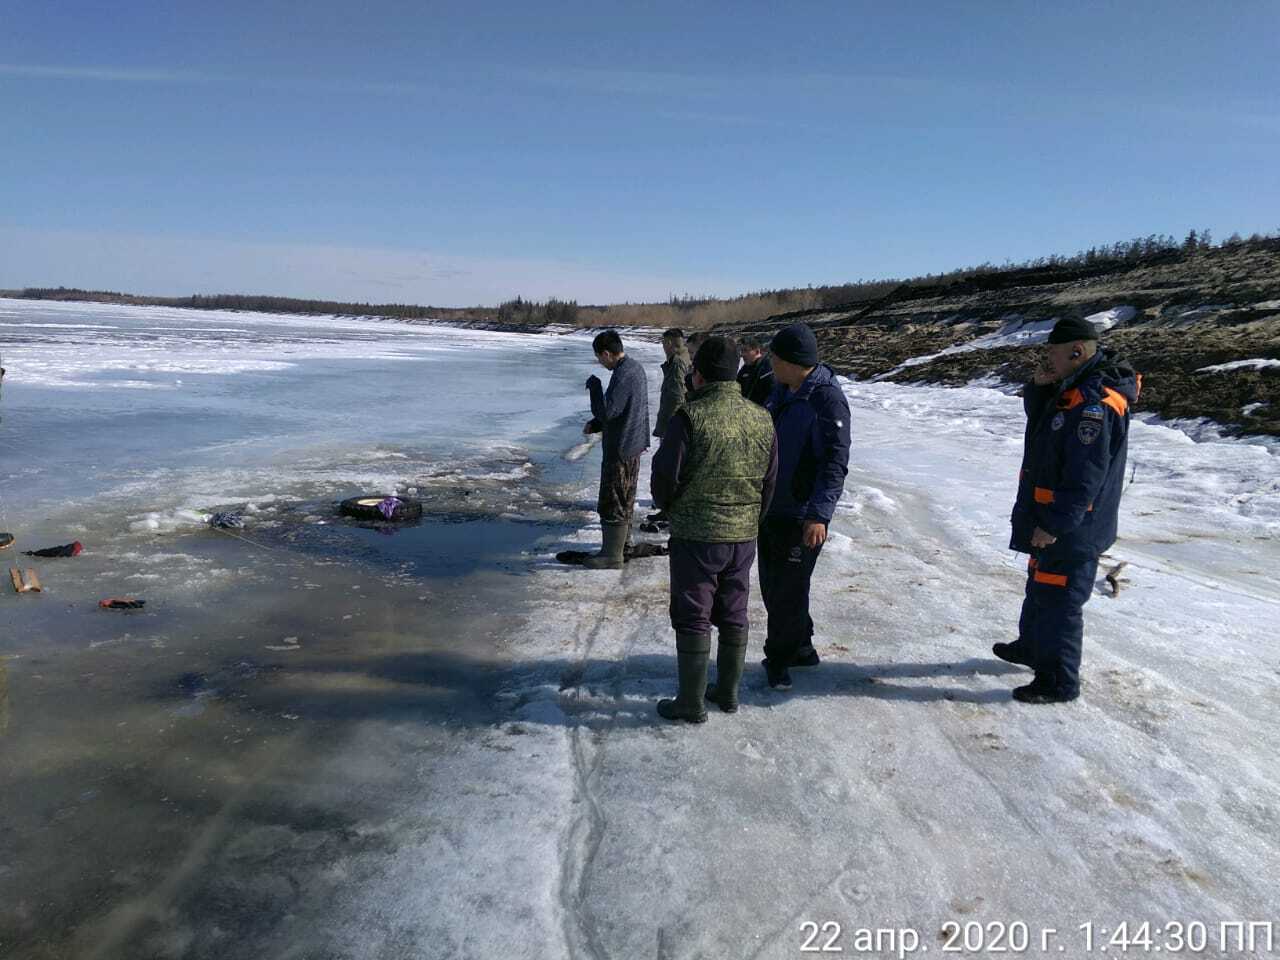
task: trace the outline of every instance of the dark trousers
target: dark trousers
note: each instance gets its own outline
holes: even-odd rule
[[[746,629],[751,567],[756,553],[755,541],[735,543],[712,543],[671,538],[669,544],[670,586],[670,612],[673,628],[679,633],[709,633],[712,627]]]
[[[790,664],[798,650],[811,644],[814,630],[809,611],[810,580],[822,547],[808,548],[803,545],[803,520],[767,517],[762,522],[758,539],[759,575],[762,597],[768,614],[765,652],[767,659],[785,666]]]
[[[638,484],[640,457],[626,459],[605,461],[602,465],[597,507],[602,523],[632,524]]]
[[[1036,682],[1057,692],[1070,695],[1078,693],[1083,639],[1083,607],[1092,595],[1098,566],[1098,558],[1061,556],[1050,550],[1039,552],[1029,560],[1027,586],[1019,623],[1019,643],[1036,673]]]

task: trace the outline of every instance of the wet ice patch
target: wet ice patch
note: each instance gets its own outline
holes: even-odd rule
[[[129,529],[137,533],[171,533],[182,530],[189,530],[207,525],[207,515],[192,509],[177,509],[165,512],[150,512],[137,519],[130,522]]]
[[[312,502],[376,490],[390,492],[429,487],[432,478],[455,476],[525,485],[545,458],[562,464],[571,419],[579,427],[587,412],[581,379],[593,368],[589,337],[475,331],[377,320],[0,300],[0,346],[8,367],[4,437],[0,439],[0,458],[20,482],[5,502],[9,516],[47,516],[60,506],[77,515],[126,514],[136,533],[182,532],[197,520],[182,511],[207,511],[275,497]],[[635,355],[647,364],[659,353],[653,344],[636,342]],[[420,365],[435,365],[425,377]]]

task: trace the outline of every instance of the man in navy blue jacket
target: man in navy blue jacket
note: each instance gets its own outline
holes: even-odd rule
[[[1131,367],[1107,355],[1098,345],[1098,334],[1086,320],[1072,318],[1059,321],[1051,331],[1046,358],[1023,393],[1027,422],[1018,492],[1013,512],[1010,549],[1031,554],[1017,642],[995,644],[992,651],[1002,659],[1031,667],[1036,672],[1034,682],[1013,690],[1014,699],[1035,704],[1069,702],[1078,696],[1083,634],[1083,607],[1093,592],[1099,556],[1114,543],[1124,477],[1131,404],[1138,399],[1141,380]]]
[[[848,402],[830,367],[819,363],[816,339],[809,327],[797,322],[776,334],[770,346],[775,386],[766,406],[773,418],[777,437],[778,471],[774,498],[762,522],[758,542],[759,576],[768,622],[764,665],[770,687],[785,690],[791,687],[790,666],[816,666],[820,660],[812,644],[814,628],[809,612],[810,580],[837,504],[843,492],[850,451],[850,422]]]

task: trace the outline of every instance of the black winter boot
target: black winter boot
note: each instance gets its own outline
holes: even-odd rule
[[[998,642],[992,645],[992,653],[997,657],[1009,663],[1026,666],[1030,666],[1030,659],[1026,653],[1025,648],[1021,643],[1008,643]]]
[[[795,667],[811,667],[818,666],[821,661],[819,656],[811,641],[801,646],[796,652],[792,659],[790,666]]]
[[[630,533],[630,523],[602,523],[603,546],[601,552],[586,558],[581,565],[589,569],[623,569],[625,545]]]
[[[1015,688],[1012,692],[1013,699],[1023,703],[1039,705],[1065,703],[1074,701],[1079,697],[1079,691],[1064,692],[1046,684],[1041,684],[1039,680],[1035,680],[1030,684]]]
[[[664,699],[659,701],[656,708],[659,715],[670,720],[682,720],[692,723],[705,723],[708,717],[702,702],[702,696],[706,683],[710,646],[710,634],[688,633],[678,632],[676,636],[678,668],[678,693],[676,699]]]
[[[740,681],[743,673],[748,643],[748,628],[726,627],[719,630],[717,654],[717,682],[706,686],[706,699],[717,704],[723,712],[730,713],[737,712],[739,705],[738,695]]]
[[[785,691],[792,689],[792,680],[789,671],[786,667],[778,666],[767,657],[760,662],[765,671],[768,684],[771,689]]]

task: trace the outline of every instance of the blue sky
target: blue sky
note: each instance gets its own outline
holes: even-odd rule
[[[1210,227],[1218,237],[1280,228],[1280,4],[1266,2],[700,3],[237,3],[0,3],[0,287],[64,284],[167,294],[234,291],[453,305],[494,302],[516,294],[606,302],[900,276],[1060,252],[1139,235]]]

